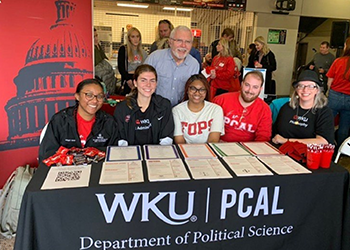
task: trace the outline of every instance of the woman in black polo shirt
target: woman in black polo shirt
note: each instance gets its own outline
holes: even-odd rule
[[[155,69],[149,65],[145,64],[139,66],[135,71],[133,83],[135,87],[123,102],[119,103],[116,107],[114,115],[118,123],[119,135],[120,140],[118,142],[118,146],[136,145],[153,144],[170,145],[173,141],[173,136],[174,124],[171,109],[171,105],[169,100],[158,95],[155,92],[157,85],[157,74]]]

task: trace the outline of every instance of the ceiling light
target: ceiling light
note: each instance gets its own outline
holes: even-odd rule
[[[132,4],[121,3],[117,3],[117,6],[121,7],[125,7],[138,8],[147,8],[150,6],[148,5]]]
[[[171,10],[176,11],[174,10],[179,11],[188,11],[189,12],[193,10],[194,9],[189,8],[185,8],[171,7],[164,7],[163,10]]]

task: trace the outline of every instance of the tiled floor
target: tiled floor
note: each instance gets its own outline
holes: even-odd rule
[[[14,246],[14,244],[15,238],[9,239],[4,238],[1,234],[0,237],[0,250],[13,250]]]
[[[15,239],[7,239],[0,235],[0,250],[13,250],[14,242]],[[338,164],[342,166],[348,170],[350,173],[350,157],[343,155],[345,156],[341,156],[339,161]]]

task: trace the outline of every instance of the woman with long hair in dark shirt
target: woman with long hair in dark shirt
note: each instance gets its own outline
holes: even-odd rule
[[[125,100],[118,104],[117,104],[114,115],[117,120],[120,140],[118,142],[118,146],[155,144],[167,145],[172,144],[174,126],[173,117],[171,111],[171,105],[169,100],[155,93],[157,85],[157,75],[156,71],[151,65],[143,64],[138,67],[135,71],[133,83],[134,87]]]

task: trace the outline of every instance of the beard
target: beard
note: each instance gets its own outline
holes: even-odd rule
[[[260,93],[260,91],[258,94],[254,95],[253,93],[249,93],[248,91],[245,92],[241,91],[241,96],[244,102],[249,103],[250,103],[256,100],[258,97]]]
[[[174,56],[180,60],[181,60],[185,59],[188,54],[189,54],[189,50],[188,50],[185,48],[177,48],[173,50],[172,51],[174,55]],[[184,54],[181,53],[181,54],[178,52],[184,52]]]

